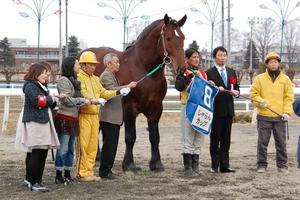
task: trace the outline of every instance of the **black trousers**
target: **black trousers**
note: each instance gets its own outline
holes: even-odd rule
[[[100,162],[99,175],[100,177],[105,176],[109,173],[110,173],[112,168],[114,164],[119,138],[120,125],[118,125],[106,122],[100,122],[100,128],[102,133],[103,139],[103,144],[101,149],[100,158]]]
[[[231,140],[231,133],[232,121],[233,117],[215,117],[212,124],[212,130],[210,136],[210,146],[211,164],[211,168],[215,169],[222,168],[228,168],[230,167],[229,162],[229,152]]]
[[[26,158],[26,180],[30,182],[32,185],[36,183],[42,183],[42,178],[44,170],[46,160],[48,152],[48,150],[42,149],[33,149],[31,153],[27,153]]]

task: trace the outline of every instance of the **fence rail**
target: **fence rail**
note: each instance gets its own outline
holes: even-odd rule
[[[0,96],[4,96],[3,114],[2,127],[2,131],[6,131],[9,119],[9,112],[20,112],[22,105],[16,105],[16,102],[10,102],[10,97],[19,96],[21,99],[23,95],[22,88],[23,84],[17,83],[19,84],[6,84],[0,83]],[[167,92],[166,96],[163,102],[163,112],[180,112],[181,105],[179,99],[179,93],[173,86],[169,86]],[[247,112],[253,109],[253,104],[248,99],[242,98],[234,99],[235,108],[236,112]],[[249,86],[243,87],[243,85],[240,89],[240,93],[245,96],[248,96],[250,88]],[[56,85],[49,85],[50,94],[57,94]],[[300,95],[300,87],[295,87],[294,92],[296,97]],[[0,110],[1,113],[1,107]]]

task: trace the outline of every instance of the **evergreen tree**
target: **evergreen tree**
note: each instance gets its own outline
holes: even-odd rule
[[[4,74],[7,83],[9,83],[10,82],[13,75],[17,73],[15,66],[15,57],[13,52],[11,51],[9,42],[7,37],[6,37],[2,40],[0,40],[0,66],[1,70],[0,73]]]
[[[11,51],[9,42],[7,37],[6,37],[2,40],[0,40],[0,64],[2,68],[10,67],[14,67],[15,62],[15,58],[13,52]]]
[[[259,58],[257,49],[254,41],[252,39],[252,69],[256,70],[257,69],[258,69],[259,62]],[[249,69],[250,67],[250,48],[251,42],[249,42],[245,56],[244,63],[244,69]]]
[[[69,56],[73,57],[77,57],[78,55],[81,50],[79,47],[79,45],[78,38],[75,36],[73,35],[69,37],[69,43],[68,50]]]
[[[256,70],[257,72],[257,70],[259,66],[259,61],[258,52],[255,44],[253,40],[252,41],[252,67],[250,70],[250,61],[251,41],[249,43],[247,47],[247,52],[246,50],[244,65],[244,69],[247,69],[247,72],[249,76],[250,80],[250,84],[252,84],[253,80],[253,77]]]
[[[194,42],[193,40],[191,44],[189,44],[189,48],[193,48],[199,51],[199,44],[198,46],[197,41],[194,40]]]

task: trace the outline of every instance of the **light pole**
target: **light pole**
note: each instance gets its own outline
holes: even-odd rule
[[[219,15],[219,9],[218,11],[219,5],[219,0],[216,1],[216,0],[213,1],[212,5],[209,4],[207,0],[202,0],[202,2],[205,6],[206,10],[206,13],[205,13],[198,9],[194,7],[192,7],[189,9],[193,12],[198,13],[204,17],[206,21],[208,21],[211,28],[211,39],[210,58],[210,67],[212,67],[213,63],[213,58],[212,54],[214,42],[214,30],[215,26],[222,22],[222,18],[221,21],[217,21],[217,19]],[[206,24],[197,19],[196,23],[200,25],[201,24]],[[234,18],[228,18],[227,21],[230,21]],[[222,41],[222,45],[224,42],[225,41]],[[223,27],[223,24],[222,25]],[[222,34],[223,36],[223,33]]]
[[[291,0],[286,1],[286,0],[283,1],[283,2],[280,0],[272,0],[272,1],[276,6],[276,10],[273,9],[268,7],[264,4],[259,5],[260,8],[269,10],[275,14],[279,19],[280,28],[281,32],[280,49],[280,55],[282,59],[283,51],[283,37],[284,29],[288,21],[288,19],[295,9],[300,6],[300,1],[299,1],[292,7],[290,6]]]
[[[121,21],[123,25],[123,50],[125,50],[126,46],[126,42],[125,44],[126,38],[126,33],[127,23],[130,18],[130,16],[136,7],[140,4],[144,2],[146,2],[146,0],[115,0],[116,7],[113,6],[103,2],[99,2],[96,4],[100,7],[108,7],[112,9],[118,14],[121,19],[122,20],[118,20],[113,17],[107,15],[107,16],[104,17],[106,18],[104,19]],[[146,16],[141,16],[141,18],[149,18],[149,16],[148,16],[144,15]]]
[[[252,40],[253,34],[253,26],[255,22],[254,20],[257,18],[253,17],[248,17],[248,23],[250,26],[250,58],[249,71],[251,71],[253,67],[253,51],[252,53],[253,49],[253,44]]]
[[[24,18],[29,18],[38,23],[38,35],[37,54],[37,61],[39,61],[40,57],[40,31],[41,21],[47,17],[53,14],[60,15],[61,13],[61,11],[60,10],[50,13],[47,14],[46,12],[49,7],[55,0],[51,0],[47,5],[44,0],[38,0],[40,1],[34,0],[32,0],[33,6],[31,6],[19,0],[12,0],[13,2],[14,3],[18,5],[22,5],[30,9],[30,11],[34,14],[35,18],[32,17],[25,12],[20,12],[20,16]]]
[[[253,29],[255,24],[262,24],[270,20],[270,18],[254,17],[248,17],[248,23],[250,27],[250,59],[249,70],[250,72],[253,68]]]

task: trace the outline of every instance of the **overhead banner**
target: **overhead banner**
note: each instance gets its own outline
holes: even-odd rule
[[[210,85],[209,83],[198,76],[195,76],[187,91],[189,95],[186,106],[186,116],[188,120],[194,129],[200,133],[207,135],[209,135],[211,131],[211,126],[213,118],[214,99],[218,92],[217,88]]]

